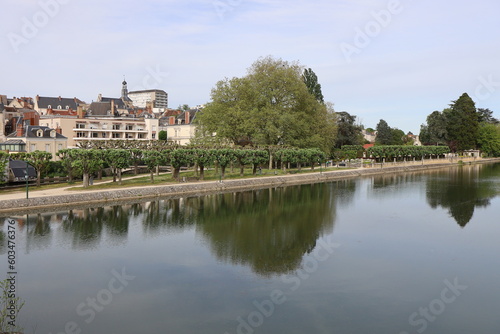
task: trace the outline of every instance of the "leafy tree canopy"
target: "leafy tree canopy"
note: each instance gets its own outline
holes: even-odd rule
[[[309,69],[305,69],[302,76],[303,80],[307,87],[310,94],[314,96],[317,101],[321,103],[324,103],[324,97],[321,90],[321,86],[318,82],[318,80],[317,76],[310,67]]]
[[[303,68],[296,63],[291,63],[270,57],[258,59],[248,70],[248,74],[241,78],[224,79],[218,82],[211,92],[211,100],[197,119],[198,124],[208,133],[216,133],[217,137],[228,139],[235,144],[274,145],[287,145],[301,148],[316,147],[323,149],[326,153],[333,146],[336,130],[335,115],[331,112],[310,93],[302,78]]]
[[[348,114],[350,113],[343,111],[337,113],[337,122],[338,130],[335,145],[336,148],[340,148],[346,145],[359,145],[363,143],[362,126],[356,124],[356,116]]]
[[[391,144],[393,140],[393,135],[391,127],[388,124],[385,120],[381,119],[377,125],[376,129],[377,131],[377,136],[375,142],[380,145],[391,145]]]

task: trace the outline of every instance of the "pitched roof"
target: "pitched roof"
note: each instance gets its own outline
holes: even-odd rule
[[[10,168],[15,177],[25,177],[26,166],[27,164],[25,161],[19,160],[10,160],[9,163],[9,170]],[[37,175],[35,168],[28,164],[28,172],[29,177],[36,177]]]
[[[22,137],[31,138],[38,138],[64,139],[68,138],[64,136],[53,129],[46,126],[33,126],[29,125],[31,126],[27,126],[25,133]],[[7,138],[18,138],[17,133],[18,132],[15,132],[7,136]],[[55,134],[55,137],[50,136],[53,130]],[[43,130],[40,132],[41,136],[39,134],[39,130]]]
[[[116,108],[121,109],[125,109],[127,108],[124,102],[121,98],[116,98],[102,97],[101,100],[101,102],[106,102],[111,103],[113,100],[116,107]]]
[[[38,96],[36,97],[38,105],[38,108],[48,109],[52,108],[53,109],[59,109],[58,106],[61,106],[61,109],[67,109],[72,108],[70,109],[76,110],[78,105],[84,102],[76,98],[47,97]]]
[[[111,103],[112,102],[109,101],[105,102],[92,102],[87,110],[87,116],[115,116],[113,112],[111,110]]]

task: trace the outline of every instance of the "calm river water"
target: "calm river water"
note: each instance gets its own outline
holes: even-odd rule
[[[25,327],[25,333],[101,333],[105,334],[174,333],[232,334],[237,333],[365,333],[373,334],[454,333],[500,333],[500,163],[444,169],[428,172],[391,175],[317,184],[124,205],[1,218],[0,270],[8,272],[8,221],[16,220],[16,294],[26,301],[16,322]]]

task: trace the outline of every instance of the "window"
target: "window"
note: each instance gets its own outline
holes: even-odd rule
[[[115,130],[120,130],[120,124],[113,124],[112,129]]]
[[[49,105],[48,104],[47,109],[52,109],[52,107],[53,106]]]
[[[138,135],[138,139],[144,139],[145,137],[143,133],[139,133]]]
[[[98,138],[98,133],[97,132],[93,132],[91,135],[92,138]]]
[[[86,133],[84,132],[77,132],[77,137],[80,138],[84,138],[86,137]]]
[[[63,108],[61,107],[63,106],[59,105],[58,104],[57,109],[61,110]]]
[[[46,152],[50,152],[51,150],[51,145],[49,144],[45,144],[45,150]]]
[[[133,130],[133,125],[126,125],[126,130],[130,130],[129,131]]]
[[[39,129],[38,131],[37,129],[37,137],[43,137],[43,130]]]
[[[103,132],[102,134],[102,138],[107,138],[106,133]]]
[[[122,134],[118,133],[112,133],[112,138],[120,138],[121,136],[120,135]]]
[[[30,152],[32,152],[36,151],[36,144],[30,144]]]
[[[67,104],[65,109],[68,109],[66,110],[70,109],[69,104],[68,106]]]
[[[77,123],[76,126],[77,129],[85,129],[85,123]]]
[[[152,139],[155,139],[156,134],[154,132],[152,135]]]
[[[63,149],[63,144],[58,144],[58,151]]]

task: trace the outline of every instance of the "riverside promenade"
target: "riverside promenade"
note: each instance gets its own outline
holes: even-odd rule
[[[324,182],[363,176],[366,176],[423,171],[454,166],[459,166],[456,161],[451,162],[447,160],[436,160],[425,162],[387,163],[383,166],[379,166],[348,169],[339,169],[322,171],[318,170],[310,173],[255,177],[242,179],[234,179],[219,181],[203,181],[153,184],[149,186],[129,187],[118,187],[114,189],[88,189],[80,188],[76,185],[42,190],[30,189],[28,200],[24,190],[5,193],[0,192],[0,213],[28,213],[41,211],[52,211],[56,209],[65,209],[77,206],[116,205],[125,202],[184,197],[189,196],[197,196],[206,194],[279,187],[290,185],[306,184]],[[463,163],[472,164],[500,162],[500,158],[494,159],[463,159]]]

